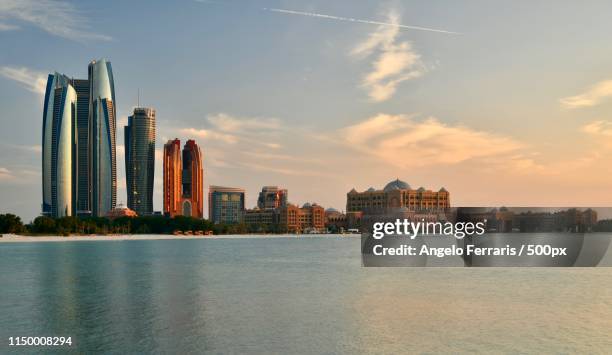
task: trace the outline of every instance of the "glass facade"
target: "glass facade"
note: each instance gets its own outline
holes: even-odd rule
[[[211,186],[209,193],[209,219],[214,223],[241,223],[243,220],[245,208],[245,193],[243,189],[237,188],[215,186]]]
[[[76,92],[77,98],[77,138],[78,142],[77,157],[77,181],[78,185],[77,194],[77,215],[88,215],[90,211],[89,197],[90,193],[89,174],[89,159],[88,155],[89,137],[89,105],[90,91],[89,80],[77,79],[72,79],[72,84]]]
[[[133,115],[128,117],[128,125],[124,127],[125,150],[126,185],[128,198],[127,201],[128,208],[132,209],[139,215],[151,215],[153,212],[153,199],[155,156],[155,110],[150,108],[135,108]]]
[[[89,145],[88,150],[89,160],[90,204],[93,216],[104,216],[116,206],[117,175],[116,170],[116,119],[114,85],[111,64],[102,58],[101,60],[90,62],[88,71],[90,88],[89,113]]]
[[[78,148],[77,129],[77,94],[70,81],[66,76],[57,73],[49,75],[46,89],[43,116],[43,135],[42,139],[43,155],[42,160],[43,172],[42,176],[43,188],[43,200],[42,211],[44,215],[56,217],[71,216],[75,214],[78,188],[77,175],[77,152]]]

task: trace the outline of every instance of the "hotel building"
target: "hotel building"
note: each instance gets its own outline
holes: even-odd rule
[[[198,145],[192,140],[187,140],[181,155],[180,144],[180,140],[175,139],[167,142],[164,146],[164,153],[163,176],[164,176],[163,193],[164,214],[171,216],[182,215],[200,218],[203,218],[203,175],[202,154]]]
[[[210,186],[209,191],[209,219],[214,223],[241,223],[243,220],[245,209],[245,193],[244,189],[238,188],[215,186]]]
[[[181,202],[183,215],[198,218],[203,218],[203,177],[202,154],[200,149],[194,140],[188,140],[183,148],[182,159],[182,172],[181,176],[182,186],[182,191]]]
[[[155,159],[155,137],[156,133],[155,118],[155,110],[151,108],[135,108],[132,116],[128,116],[128,125],[124,127],[125,150],[126,187],[127,191],[127,207],[135,212],[140,216],[153,214],[153,197],[154,181]]]
[[[325,213],[324,208],[315,203],[311,204],[307,203],[300,208],[294,205],[289,204],[279,209],[279,222],[280,231],[290,233],[325,232]]]
[[[442,188],[438,191],[427,190],[422,187],[417,189],[413,189],[406,183],[398,179],[388,183],[382,190],[378,190],[371,188],[362,192],[358,192],[354,189],[347,193],[347,213],[363,212],[372,213],[384,213],[387,211],[399,208],[404,208],[411,212],[440,212],[450,208],[450,200],[449,193],[446,189]]]
[[[170,140],[164,145],[163,166],[163,213],[171,217],[182,214],[181,203],[181,188],[182,180],[181,178],[182,166],[180,140],[175,138],[174,140]]]

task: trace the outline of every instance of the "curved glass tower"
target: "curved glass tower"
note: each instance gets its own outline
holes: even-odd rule
[[[42,162],[43,180],[43,214],[54,217],[73,216],[76,211],[77,189],[76,169],[77,165],[77,94],[71,83],[70,79],[59,73],[49,75],[46,89],[43,116],[43,134],[42,138],[43,156]]]
[[[116,163],[116,144],[115,140],[116,124],[116,117],[114,84],[111,63],[102,59],[97,61],[92,61],[89,65],[88,74],[90,89],[89,114],[89,163],[90,203],[92,215],[97,216],[104,216],[116,206],[116,190],[117,186]]]

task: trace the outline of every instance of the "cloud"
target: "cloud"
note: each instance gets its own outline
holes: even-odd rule
[[[583,126],[582,129],[583,132],[591,135],[598,136],[608,137],[612,137],[612,122],[601,120],[597,121],[594,121]]]
[[[20,27],[13,25],[0,22],[0,31],[8,31],[20,29],[18,28]]]
[[[560,99],[560,103],[565,107],[570,109],[595,106],[599,104],[606,99],[612,97],[612,80],[606,80],[598,83],[592,86],[585,92],[581,94]]]
[[[65,1],[55,0],[2,0],[0,4],[0,31],[13,30],[20,28],[11,22],[20,22],[29,24],[37,27],[52,35],[76,41],[97,40],[107,41],[113,39],[109,36],[88,31],[88,27],[85,14],[80,11],[71,3]]]
[[[8,169],[4,167],[0,167],[0,180],[4,180],[13,178],[12,172]]]
[[[274,130],[279,129],[281,125],[279,120],[274,118],[243,117],[237,117],[229,115],[225,113],[219,113],[207,117],[208,121],[219,130],[229,132],[241,132],[247,130],[265,130],[269,129]]]
[[[241,117],[235,116],[225,113],[219,113],[207,116],[205,128],[195,128],[191,127],[178,129],[180,134],[189,137],[195,137],[219,141],[230,144],[235,144],[240,141],[261,146],[272,149],[277,149],[281,147],[280,143],[273,142],[267,139],[262,139],[263,136],[275,135],[279,132],[285,129],[279,120],[275,118],[249,117]]]
[[[398,27],[380,26],[377,30],[369,36],[366,40],[359,44],[352,50],[351,55],[361,58],[365,58],[375,54],[377,55],[372,64],[372,71],[363,78],[361,86],[366,89],[371,100],[375,102],[381,102],[390,99],[395,93],[399,84],[404,81],[417,78],[425,74],[426,68],[421,59],[420,55],[413,50],[411,43],[407,41],[401,42],[396,41],[400,30]],[[399,17],[396,13],[390,12],[389,17],[389,23],[399,23]]]
[[[4,77],[15,81],[19,83],[28,90],[41,96],[45,94],[48,74],[40,72],[24,67],[18,67],[2,66],[0,69],[0,75]]]
[[[478,130],[463,126],[456,126],[445,124],[434,118],[417,121],[408,116],[380,114],[364,121],[344,128],[339,131],[345,145],[374,156],[398,167],[410,167],[443,164],[454,164],[479,159],[486,159],[503,156],[524,164],[528,162],[520,155],[516,155],[525,145],[511,138],[496,134]]]
[[[200,138],[210,139],[215,140],[222,141],[229,144],[234,144],[238,141],[237,137],[229,134],[225,134],[214,130],[208,129],[184,128],[179,130],[181,134],[189,138],[191,137]]]

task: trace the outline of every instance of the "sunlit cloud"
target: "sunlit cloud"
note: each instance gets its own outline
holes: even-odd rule
[[[219,113],[207,117],[207,119],[213,126],[222,131],[231,132],[239,132],[247,130],[252,130],[279,129],[281,125],[280,120],[273,118],[241,117],[237,117],[224,113]]]
[[[112,38],[106,35],[90,32],[88,26],[85,14],[76,8],[74,4],[69,2],[56,0],[4,0],[0,2],[0,31],[15,30],[21,28],[17,24],[25,23],[35,26],[52,35],[76,41],[97,40],[108,41]]]
[[[612,137],[612,122],[601,120],[597,120],[599,121],[594,121],[587,124],[582,127],[582,132],[597,136]]]
[[[595,106],[601,104],[606,99],[612,98],[612,80],[606,80],[595,84],[589,88],[586,92],[573,96],[560,99],[560,103],[565,107],[570,109]]]
[[[375,102],[380,102],[388,100],[394,95],[397,90],[398,85],[404,81],[417,78],[421,76],[426,72],[426,68],[421,59],[420,55],[412,48],[412,44],[408,41],[398,42],[399,27],[380,26],[377,30],[370,35],[366,40],[359,44],[352,50],[351,54],[357,57],[364,58],[375,55],[375,59],[372,63],[372,71],[363,78],[361,86],[366,89],[371,100]],[[399,23],[399,16],[394,12],[390,12],[389,17],[389,23]]]
[[[430,118],[420,121],[415,120],[408,116],[379,114],[366,120],[340,130],[339,134],[343,139],[344,144],[400,167],[419,166],[442,164],[456,164],[470,160],[502,156],[509,157],[510,153],[515,153],[524,148],[524,144],[514,139],[497,134],[478,130],[463,126],[456,126],[445,124],[434,118]]]
[[[18,67],[2,66],[0,69],[0,75],[8,79],[15,81],[28,90],[39,95],[43,96],[45,93],[48,74],[46,73],[34,70],[24,67]]]
[[[182,128],[179,132],[186,137],[207,139],[214,140],[222,141],[228,144],[234,144],[239,140],[236,136],[219,132],[211,129]]]
[[[4,180],[13,178],[12,172],[8,169],[4,167],[0,167],[0,180]]]

